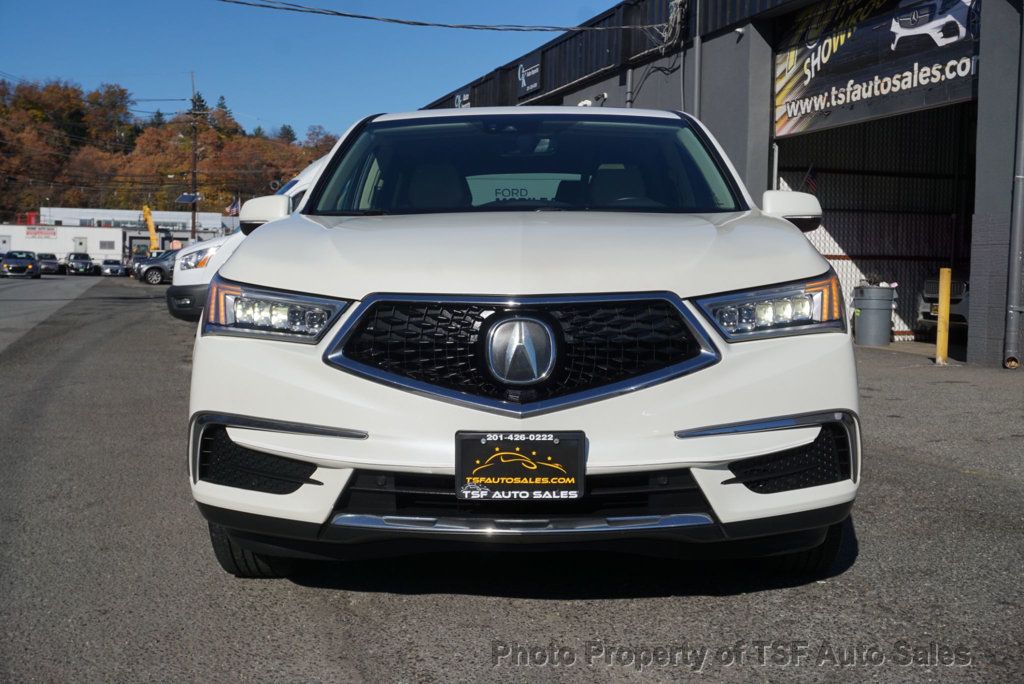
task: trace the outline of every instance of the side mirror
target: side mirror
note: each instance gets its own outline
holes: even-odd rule
[[[768,190],[763,194],[762,210],[764,214],[789,221],[803,232],[810,232],[818,228],[821,224],[822,209],[819,200],[813,195],[801,192]]]
[[[283,195],[273,195],[254,198],[247,201],[242,205],[239,214],[240,228],[243,234],[247,235],[264,223],[288,216],[290,212],[290,198]]]

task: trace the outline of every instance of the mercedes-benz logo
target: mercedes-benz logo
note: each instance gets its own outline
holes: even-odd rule
[[[547,378],[553,370],[555,361],[555,337],[550,325],[535,318],[517,317],[498,322],[490,330],[487,337],[487,360],[491,373],[501,382],[514,385],[534,384]]]

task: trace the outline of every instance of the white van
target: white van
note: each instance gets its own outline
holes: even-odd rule
[[[167,289],[166,298],[169,313],[173,316],[184,320],[195,321],[200,318],[206,299],[210,281],[221,265],[225,263],[241,242],[255,227],[243,225],[240,230],[227,236],[197,243],[181,250],[175,260],[172,285]],[[292,211],[297,208],[327,157],[315,161],[279,189],[275,194],[289,197]]]

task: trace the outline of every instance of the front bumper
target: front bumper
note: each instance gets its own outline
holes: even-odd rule
[[[198,336],[194,354],[191,415],[228,412],[264,419],[226,428],[231,440],[244,448],[311,464],[311,481],[288,493],[265,493],[199,480],[195,458],[189,458],[193,495],[209,518],[257,544],[273,546],[275,538],[294,539],[293,529],[306,529],[300,543],[399,540],[506,543],[655,538],[724,543],[740,538],[737,529],[752,532],[744,538],[798,534],[784,543],[792,549],[846,516],[859,486],[860,455],[856,373],[849,334],[838,332],[728,344],[710,332],[722,354],[720,363],[662,384],[591,403],[524,418],[500,415],[390,387],[325,365],[323,357],[333,335],[316,346],[217,336]],[[680,469],[689,471],[709,506],[703,518],[672,516],[696,512],[684,510],[640,520],[601,519],[567,527],[563,520],[522,529],[502,524],[469,525],[448,519],[339,517],[337,505],[355,470],[434,475],[454,475],[454,438],[457,431],[538,431],[582,430],[587,435],[586,476]],[[853,417],[852,473],[848,479],[777,493],[758,493],[736,482],[730,464],[812,444],[823,429],[814,424],[775,425],[756,430],[725,430],[725,425],[746,425],[769,418],[812,414],[832,411]],[[196,453],[197,437],[194,431],[190,448]],[[805,520],[795,530],[789,520]]]
[[[94,273],[95,267],[93,264],[76,263],[69,263],[66,268],[68,273],[81,274],[85,274],[89,275]]]
[[[593,531],[586,534],[558,533],[543,535],[517,533],[469,535],[454,532],[394,531],[373,525],[315,524],[257,515],[202,504],[198,506],[205,519],[226,529],[235,542],[253,551],[270,555],[314,560],[351,559],[423,552],[460,551],[475,547],[482,543],[492,550],[541,550],[556,544],[561,548],[631,551],[655,555],[680,555],[692,558],[718,558],[772,556],[812,548],[822,543],[829,527],[849,518],[853,500],[833,506],[758,520],[732,523],[712,522],[631,529]]]
[[[192,285],[172,285],[167,289],[166,300],[168,311],[171,315],[182,320],[193,321],[198,321],[202,314],[207,296],[209,283]]]
[[[35,269],[29,269],[23,266],[15,266],[13,267],[6,268],[1,271],[0,272],[3,276],[12,277],[31,277],[37,275],[39,272]]]

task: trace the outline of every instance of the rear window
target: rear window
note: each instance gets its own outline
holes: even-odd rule
[[[341,153],[318,186],[307,213],[335,215],[361,215],[483,211],[600,211],[701,213],[736,211],[746,208],[715,150],[684,119],[576,114],[547,115],[487,115],[369,123]]]

